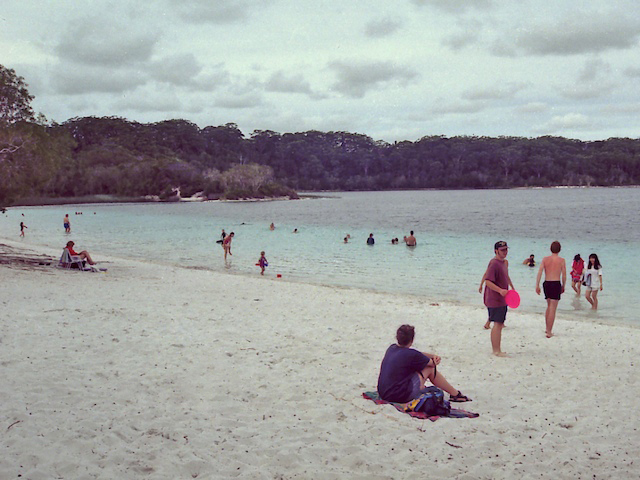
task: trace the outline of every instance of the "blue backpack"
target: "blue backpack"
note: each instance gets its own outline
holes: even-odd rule
[[[416,412],[423,412],[431,417],[436,415],[443,416],[449,415],[451,409],[450,402],[444,400],[444,394],[442,390],[434,386],[425,387],[425,392],[420,395],[419,397],[406,404],[405,412],[413,411]]]

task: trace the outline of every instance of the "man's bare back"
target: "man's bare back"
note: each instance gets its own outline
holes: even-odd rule
[[[540,269],[544,271],[546,281],[560,281],[562,277],[566,278],[566,264],[565,259],[561,257],[557,254],[553,254],[543,258]]]

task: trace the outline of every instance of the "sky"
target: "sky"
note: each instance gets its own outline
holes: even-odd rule
[[[0,63],[24,78],[35,98],[31,105],[53,122],[86,116],[115,116],[144,123],[185,118],[201,127],[235,123],[248,138],[254,130],[270,130],[281,133],[314,130],[358,133],[389,142],[418,139],[433,135],[515,136],[532,137],[551,135],[594,141],[614,137],[640,138],[640,11],[635,0],[566,1],[494,0],[157,0],[145,2],[129,0],[3,0],[0,15]]]

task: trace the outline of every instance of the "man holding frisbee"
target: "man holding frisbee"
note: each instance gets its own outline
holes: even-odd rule
[[[506,241],[497,241],[494,246],[495,257],[490,260],[488,267],[483,277],[485,285],[484,296],[484,301],[485,305],[488,309],[489,322],[493,322],[493,326],[491,332],[491,342],[494,355],[501,357],[507,356],[501,349],[501,335],[504,324],[506,318],[507,308],[505,297],[507,295],[509,286],[513,289],[515,289],[508,274],[508,262],[506,259],[508,252],[508,247]]]

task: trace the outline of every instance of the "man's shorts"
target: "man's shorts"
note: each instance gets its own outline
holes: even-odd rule
[[[507,305],[499,307],[488,307],[488,320],[491,322],[504,323],[506,318]]]
[[[543,281],[543,288],[545,295],[545,299],[560,300],[562,291],[562,286],[560,281]]]

